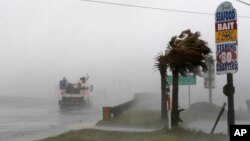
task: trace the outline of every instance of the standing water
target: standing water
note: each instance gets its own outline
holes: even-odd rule
[[[1,96],[0,101],[0,139],[6,141],[28,141],[35,140],[48,137],[48,136],[52,136],[71,130],[87,127],[93,127],[100,117],[100,111],[96,108],[94,106],[89,109],[73,110],[63,111],[59,109],[58,102],[57,100],[40,99],[36,98],[5,97]]]

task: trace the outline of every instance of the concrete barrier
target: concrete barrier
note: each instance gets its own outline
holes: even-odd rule
[[[133,106],[135,102],[134,99],[132,100],[127,102],[113,107],[111,108],[112,114],[112,118],[116,118],[120,116],[124,111],[126,111]]]
[[[136,104],[140,102],[146,101],[151,99],[153,95],[150,93],[136,93],[135,95],[134,93],[134,98],[131,100],[127,102],[120,104],[116,106],[110,107],[103,107],[103,120],[110,120],[110,119],[119,117],[122,113],[126,111]]]
[[[119,117],[122,113],[126,111],[130,108],[136,103],[138,99],[137,99],[134,97],[133,99],[127,102],[120,104],[116,106],[110,107],[103,107],[103,120],[110,120],[110,119]]]

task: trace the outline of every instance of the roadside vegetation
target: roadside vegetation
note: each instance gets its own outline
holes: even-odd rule
[[[163,119],[167,117],[166,115],[167,111],[166,109],[167,95],[167,91],[166,87],[168,84],[166,80],[167,72],[167,68],[171,71],[173,76],[172,103],[172,111],[171,118],[173,126],[178,126],[178,122],[182,121],[180,118],[180,113],[183,109],[179,109],[178,99],[179,99],[178,93],[179,89],[178,78],[179,80],[179,74],[185,76],[189,73],[193,73],[196,75],[201,73],[201,71],[206,71],[207,67],[204,61],[206,56],[212,53],[210,48],[208,46],[206,41],[200,39],[200,32],[192,33],[189,29],[181,32],[180,36],[173,36],[168,43],[165,53],[160,53],[156,56],[155,61],[155,68],[160,71],[161,81],[161,97],[162,95],[161,102],[161,118]]]
[[[39,141],[119,141],[171,141],[220,141],[224,141],[228,140],[228,137],[224,135],[213,135],[207,134],[200,132],[196,132],[188,130],[185,130],[179,127],[176,127],[171,130],[166,129],[162,129],[158,131],[142,133],[127,132],[105,131],[98,130],[92,129],[86,129],[74,131],[70,131],[70,132],[59,135],[60,136],[51,137]]]
[[[129,132],[105,131],[94,129],[85,129],[73,131],[68,132],[54,137],[50,137],[39,141],[224,141],[228,140],[228,136],[221,134],[213,134],[213,135],[205,133],[199,131],[195,131],[176,126],[171,131],[167,127],[167,120],[161,120],[161,114],[160,110],[156,111],[152,110],[144,110],[132,108],[127,111],[125,111],[122,115],[117,118],[112,119],[108,120],[103,120],[99,121],[96,125],[98,126],[111,128],[116,127],[126,128],[124,127],[133,128],[155,129],[159,129],[151,132]],[[204,111],[203,114],[205,114],[205,110],[202,110],[200,105],[205,103],[199,103],[197,104],[193,104],[191,109],[187,109],[183,114],[183,119],[188,122],[192,118],[190,117],[195,117],[199,118],[199,113],[196,111]],[[210,107],[214,107],[212,110],[215,115],[211,115],[212,120],[217,114],[219,109],[218,107],[208,104],[206,105]]]
[[[96,126],[115,127],[126,127],[135,128],[156,129],[155,131],[149,132],[129,132],[105,131],[94,129],[84,129],[75,131],[71,131],[57,136],[41,140],[39,141],[119,141],[188,141],[224,141],[228,140],[228,136],[216,134],[216,135],[207,134],[202,132],[198,132],[182,128],[178,126],[178,122],[182,121],[180,118],[180,111],[178,103],[178,80],[179,74],[185,76],[189,73],[199,74],[203,71],[206,71],[207,67],[204,61],[207,54],[208,56],[211,52],[210,48],[207,46],[207,42],[199,38],[201,33],[197,32],[194,33],[189,30],[185,30],[178,36],[173,36],[169,42],[164,53],[159,53],[155,59],[155,68],[160,71],[161,81],[161,110],[157,111],[147,110],[129,110],[123,113],[118,117],[107,120],[102,120],[97,123]],[[167,124],[167,111],[166,107],[167,95],[167,87],[168,83],[166,82],[167,72],[168,68],[172,72],[173,78],[173,88],[172,93],[173,97],[172,106],[172,122],[173,128],[169,131]],[[183,118],[190,120],[196,115],[200,114],[195,108],[188,113],[184,114]],[[201,106],[193,106],[198,108]],[[211,114],[218,114],[214,112]]]

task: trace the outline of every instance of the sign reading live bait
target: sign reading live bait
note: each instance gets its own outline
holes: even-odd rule
[[[222,2],[218,7],[216,11],[215,18],[215,30],[216,50],[216,61],[217,59],[216,68],[216,72],[217,74],[236,73],[238,70],[238,53],[237,30],[237,13],[230,2]]]

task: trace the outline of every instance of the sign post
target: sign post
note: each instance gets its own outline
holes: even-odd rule
[[[205,63],[207,66],[208,72],[207,70],[204,74],[204,87],[209,89],[209,103],[212,103],[212,88],[215,88],[215,77],[214,60],[212,56],[210,55],[208,57],[207,55],[205,59]]]
[[[196,83],[196,75],[189,75],[185,76],[179,75],[179,77],[178,81],[179,85],[188,85],[188,93],[189,99],[188,97],[189,107],[191,103],[190,85],[195,85]],[[172,82],[173,77],[170,75],[171,76],[167,76],[166,79],[169,85],[172,85],[173,80]]]
[[[234,95],[235,89],[233,85],[233,73],[236,73],[238,70],[238,56],[237,49],[238,51],[237,30],[237,13],[230,2],[223,2],[217,7],[215,17],[215,27],[216,35],[215,33],[216,47],[216,61],[217,59],[216,68],[216,73],[219,74],[227,74],[227,83],[223,88],[223,93],[227,96],[228,100],[228,131],[230,131],[230,125],[234,125],[235,123],[234,101]]]

